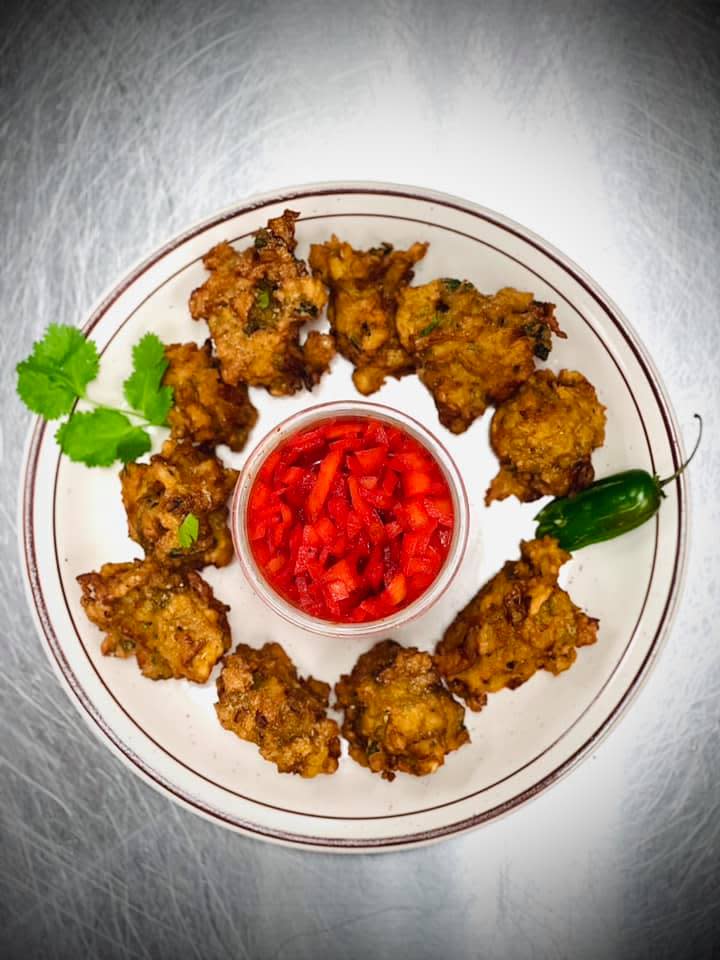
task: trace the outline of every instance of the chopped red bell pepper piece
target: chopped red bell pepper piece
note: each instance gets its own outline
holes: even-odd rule
[[[441,525],[451,527],[454,522],[454,513],[452,501],[448,498],[435,499],[427,496],[423,501],[424,506],[429,516],[437,520]]]
[[[432,484],[432,478],[427,472],[414,470],[402,474],[402,480],[403,490],[406,497],[413,497],[421,495],[428,492]]]
[[[398,573],[392,579],[381,595],[381,602],[385,602],[392,607],[396,607],[405,599],[407,592],[407,582],[404,573]]]
[[[377,476],[371,475],[367,476],[362,476],[359,481],[360,485],[366,493],[365,492],[365,496],[367,496],[367,491],[374,490],[378,485],[379,480]]]
[[[332,543],[336,538],[337,532],[335,525],[329,516],[321,516],[318,520],[315,526],[315,531],[323,544],[328,545]]]
[[[344,453],[340,450],[332,450],[325,457],[320,465],[316,481],[307,500],[307,512],[312,521],[317,518],[324,504],[336,475]]]
[[[388,450],[387,446],[377,446],[363,450],[359,450],[355,453],[355,457],[359,464],[364,474],[376,474],[387,460],[388,454]]]
[[[409,526],[413,530],[419,530],[425,527],[429,522],[429,514],[419,501],[410,501],[405,507],[405,512]]]

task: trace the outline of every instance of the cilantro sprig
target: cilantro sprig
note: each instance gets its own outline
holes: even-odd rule
[[[133,371],[123,384],[124,395],[130,409],[122,410],[93,400],[87,393],[88,386],[99,375],[100,363],[95,344],[73,326],[51,324],[27,358],[17,365],[17,391],[24,405],[50,422],[70,413],[70,417],[58,427],[55,437],[63,452],[73,460],[91,466],[108,466],[117,460],[128,463],[151,449],[151,439],[144,427],[165,424],[173,399],[172,388],[163,386],[162,380],[168,364],[162,343],[155,334],[148,333],[133,347]],[[86,403],[92,410],[79,412],[73,408],[78,401]]]
[[[133,372],[123,385],[125,398],[132,408],[141,412],[149,424],[165,425],[169,411],[172,405],[173,391],[171,387],[162,387],[162,380],[168,365],[163,344],[155,334],[147,333],[133,348]]]
[[[97,376],[99,369],[99,359],[95,344],[85,338],[81,332],[73,327],[51,324],[42,339],[35,343],[31,355],[17,366],[18,379],[17,390],[20,397],[29,409],[51,421],[69,412],[77,398],[84,398],[87,385]]]

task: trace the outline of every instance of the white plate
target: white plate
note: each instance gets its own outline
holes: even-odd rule
[[[576,602],[601,621],[597,645],[580,650],[574,668],[558,677],[542,672],[516,691],[495,694],[481,714],[467,713],[472,743],[453,754],[435,775],[423,778],[400,775],[389,784],[344,756],[337,775],[309,780],[278,774],[255,749],[221,728],[214,715],[215,675],[203,688],[180,680],[154,683],[141,676],[134,662],[100,656],[100,632],[83,616],[75,575],[141,554],[127,536],[116,468],[92,471],[59,457],[51,429],[37,422],[28,443],[21,497],[21,547],[30,602],[52,664],[87,722],[132,771],[191,810],[250,835],[312,848],[366,851],[416,845],[473,828],[511,810],[549,786],[583,757],[617,718],[652,663],[676,603],[684,559],[686,496],[682,480],[672,484],[658,517],[624,538],[582,550],[564,569],[562,578]],[[542,240],[501,216],[459,199],[414,188],[357,183],[308,186],[256,198],[190,230],[145,260],[103,300],[84,327],[102,353],[101,390],[108,401],[118,400],[129,368],[131,345],[149,328],[167,342],[205,339],[207,328],[189,319],[188,295],[206,276],[200,258],[212,245],[225,238],[244,247],[255,230],[287,207],[299,211],[299,255],[334,232],[360,248],[388,241],[402,248],[416,240],[430,240],[430,250],[416,270],[416,284],[447,275],[470,279],[485,292],[512,285],[555,303],[567,340],[556,340],[547,366],[579,369],[591,380],[608,409],[606,445],[593,456],[597,476],[636,466],[667,475],[679,465],[681,452],[673,416],[657,374],[624,316],[581,270]],[[514,499],[483,508],[483,494],[497,467],[487,440],[490,413],[456,438],[439,425],[431,397],[414,377],[390,382],[371,399],[402,408],[424,422],[449,447],[465,478],[471,503],[470,540],[461,573],[431,614],[397,635],[398,639],[430,650],[459,607],[533,534],[537,504],[519,505]],[[221,599],[230,604],[233,639],[257,646],[270,639],[281,641],[301,671],[333,683],[372,642],[346,642],[303,634],[273,616],[245,585],[236,560],[228,568],[204,572]],[[314,392],[276,400],[258,389],[251,392],[261,415],[249,447],[281,419],[311,404],[355,397],[349,363],[338,357],[331,373]],[[245,455],[225,456],[237,467]]]

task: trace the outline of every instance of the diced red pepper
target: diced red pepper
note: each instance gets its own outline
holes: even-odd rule
[[[360,485],[364,491],[374,490],[378,485],[378,477],[373,475],[359,477]]]
[[[344,535],[338,536],[330,547],[330,554],[337,558],[343,557],[348,550],[348,538]]]
[[[452,502],[449,498],[443,498],[435,499],[427,496],[423,501],[426,510],[429,516],[437,520],[441,525],[451,527],[454,522],[454,512]]]
[[[377,446],[362,450],[358,450],[355,454],[355,458],[359,463],[364,474],[376,474],[387,460],[388,454],[388,450],[387,446]]]
[[[398,451],[402,449],[405,445],[406,439],[406,435],[397,428],[395,427],[388,427],[386,431],[388,439],[388,445],[391,450]]]
[[[422,557],[412,557],[407,564],[407,576],[411,577],[416,574],[432,574],[436,572],[435,566],[432,560]]]
[[[434,572],[429,574],[416,574],[408,578],[408,593],[414,599],[424,592],[432,583],[437,578]]]
[[[300,484],[306,475],[306,470],[298,466],[289,466],[282,471],[280,480],[288,486]]]
[[[364,441],[358,437],[346,437],[333,441],[330,444],[330,449],[339,449],[345,452],[360,450],[363,446]]]
[[[316,548],[305,545],[301,545],[297,551],[294,570],[295,574],[307,572],[309,568],[309,562],[315,559],[317,555],[317,551]]]
[[[350,511],[345,522],[345,532],[350,541],[355,540],[363,528],[363,522],[361,517],[356,511]]]
[[[412,530],[419,530],[425,527],[429,521],[429,514],[419,501],[409,501],[405,507],[405,512],[409,525]]]
[[[367,503],[379,510],[388,511],[393,505],[394,499],[376,489],[367,489],[363,488],[363,496]]]
[[[389,522],[385,526],[385,532],[388,539],[394,539],[402,534],[403,530],[401,524],[396,521]]]
[[[319,534],[315,528],[309,524],[305,524],[302,530],[302,541],[305,545],[313,547],[318,547],[321,542]]]
[[[252,546],[253,553],[257,563],[259,564],[261,568],[265,568],[271,556],[270,549],[266,543],[262,541],[255,543]]]
[[[338,580],[343,582],[350,593],[362,586],[362,580],[353,564],[348,557],[336,563],[325,572],[322,579],[325,581],[331,581]]]
[[[271,491],[269,486],[261,480],[256,480],[249,499],[249,510],[254,511],[261,509],[267,505],[271,495]]]
[[[324,588],[329,598],[330,598],[337,603],[348,598],[351,592],[342,580],[337,579],[325,583]]]
[[[394,491],[398,482],[398,474],[390,470],[386,470],[384,474],[381,486],[384,493],[389,497]]]
[[[366,503],[362,497],[360,491],[358,479],[353,476],[348,478],[347,483],[350,494],[352,505],[357,514],[362,515],[366,508]]]
[[[385,426],[381,421],[375,420],[370,420],[365,435],[366,439],[370,443],[381,445],[387,447],[389,444],[389,437]]]
[[[380,596],[381,602],[387,603],[392,607],[397,607],[405,599],[407,592],[407,582],[404,573],[398,573],[393,578]]]
[[[307,512],[310,518],[316,520],[324,504],[341,462],[343,454],[342,450],[332,450],[325,457],[320,465],[317,478],[307,501]]]
[[[324,428],[324,434],[327,439],[334,439],[349,436],[360,435],[363,429],[363,425],[354,419],[353,421],[339,421],[335,423],[331,423]]]
[[[276,448],[268,457],[265,461],[259,472],[259,476],[261,480],[269,484],[271,483],[274,472],[281,459],[281,450]]]
[[[396,453],[392,456],[391,461],[392,465],[404,472],[418,471],[423,472],[428,468],[429,464],[428,458],[419,452],[410,450],[400,453]]]
[[[326,508],[328,514],[336,524],[341,525],[345,523],[348,517],[350,508],[346,500],[341,497],[333,495],[328,499]]]
[[[316,532],[323,544],[328,545],[332,543],[336,538],[337,532],[335,525],[329,516],[321,516],[316,523],[315,528]]]
[[[251,541],[262,540],[266,535],[267,527],[267,523],[264,519],[260,519],[248,525],[248,537]]]
[[[432,484],[432,478],[427,472],[414,470],[402,474],[402,479],[403,491],[406,497],[415,497],[427,493]]]
[[[285,445],[287,449],[294,450],[306,450],[323,446],[325,442],[326,434],[322,427],[317,428],[301,432],[290,438]]]
[[[377,591],[381,586],[383,582],[384,565],[383,560],[383,553],[382,549],[379,545],[375,545],[372,550],[370,557],[363,572],[363,576],[367,581],[373,591]]]

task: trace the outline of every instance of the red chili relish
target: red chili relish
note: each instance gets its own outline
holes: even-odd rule
[[[369,417],[347,417],[324,420],[284,440],[264,461],[251,490],[247,511],[247,530],[253,555],[262,573],[275,590],[296,607],[317,618],[346,623],[373,621],[393,614],[418,598],[435,580],[447,556],[453,532],[454,516],[451,494],[439,464],[423,445],[397,426]]]

